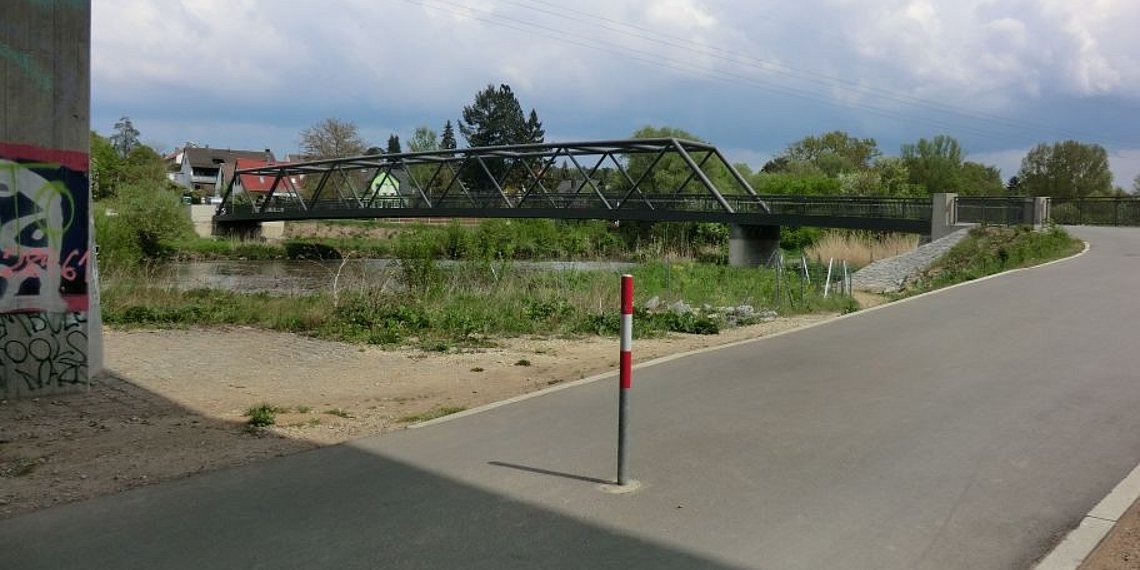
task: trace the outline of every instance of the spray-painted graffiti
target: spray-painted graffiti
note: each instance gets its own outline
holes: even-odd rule
[[[89,256],[87,242],[86,174],[57,164],[0,159],[0,311],[82,311],[87,309],[86,267]],[[77,196],[76,186],[82,187],[82,194]]]
[[[27,394],[67,391],[88,382],[88,272],[90,259],[88,214],[87,157],[85,153],[53,150],[35,146],[0,142],[0,391],[6,398]]]
[[[66,388],[87,382],[87,350],[88,344],[86,315],[79,313],[15,313],[0,315],[0,370],[5,371],[0,376],[0,393],[9,394],[32,393],[50,389]]]
[[[0,43],[0,58],[7,60],[13,63],[16,68],[20,69],[31,79],[32,83],[42,90],[46,91],[52,89],[52,77],[36,62],[32,58],[29,54],[23,53],[8,45]]]

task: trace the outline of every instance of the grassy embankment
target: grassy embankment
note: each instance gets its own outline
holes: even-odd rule
[[[967,236],[931,267],[925,271],[915,283],[904,292],[909,295],[936,289],[1013,269],[1032,266],[1072,255],[1082,250],[1083,242],[1074,238],[1057,225],[1039,232],[1027,226],[1013,227],[991,226],[981,226],[971,230]]]

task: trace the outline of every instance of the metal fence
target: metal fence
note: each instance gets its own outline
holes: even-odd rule
[[[959,223],[1007,225],[1033,224],[1035,199],[1030,197],[966,197],[958,196],[956,205],[957,219]]]
[[[1054,198],[1052,202],[1052,220],[1058,224],[1087,225],[1140,226],[1140,197],[1088,197],[1084,198]]]

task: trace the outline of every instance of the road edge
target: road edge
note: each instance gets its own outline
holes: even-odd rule
[[[1084,240],[1084,247],[1079,253],[1033,266],[1013,269],[941,288],[891,302],[778,332],[771,334],[665,356],[632,365],[632,370],[639,370],[655,366],[679,359],[735,347],[802,331],[881,310],[955,289],[1017,272],[1032,270],[1077,258],[1088,252],[1090,248],[1090,243]],[[517,396],[430,420],[410,425],[405,429],[419,429],[459,419],[531,399],[544,396],[564,390],[616,377],[618,373],[616,369],[585,378]],[[636,355],[636,342],[633,353]]]
[[[1125,513],[1140,496],[1140,465],[1138,465],[1103,498],[1088,514],[1083,517],[1077,527],[1070,531],[1061,542],[1034,567],[1037,570],[1072,570],[1080,567],[1089,556],[1101,543]]]

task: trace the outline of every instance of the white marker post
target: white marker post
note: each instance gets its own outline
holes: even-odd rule
[[[627,435],[627,428],[629,416],[629,404],[628,393],[631,387],[633,295],[633,277],[627,274],[621,276],[621,320],[620,359],[619,378],[620,382],[619,397],[618,444],[618,464],[617,483],[620,487],[628,484],[627,469],[628,458]]]

